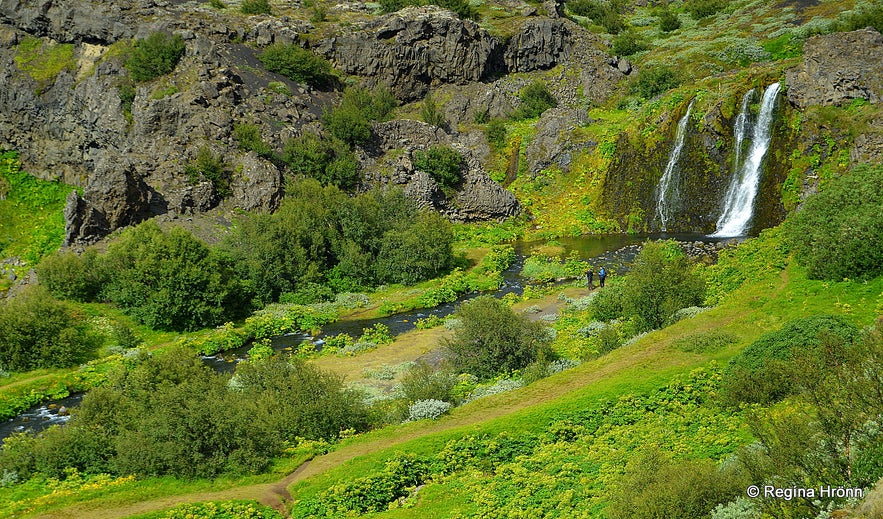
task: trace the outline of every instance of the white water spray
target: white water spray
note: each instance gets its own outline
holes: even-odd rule
[[[754,89],[750,89],[743,97],[741,105],[740,112],[737,116],[734,127],[735,147],[734,171],[739,171],[742,164],[742,155],[744,140],[749,127],[749,102],[754,93]],[[730,190],[735,189],[738,182],[731,182],[727,195],[728,200],[731,197]]]
[[[717,231],[710,236],[717,237],[734,237],[744,235],[753,216],[754,210],[754,203],[759,186],[762,162],[769,148],[771,137],[771,129],[776,98],[780,89],[780,83],[772,83],[764,93],[757,121],[753,129],[751,140],[751,145],[744,163],[737,170],[727,194],[724,210],[717,223]]]
[[[673,184],[673,179],[676,166],[681,154],[684,144],[686,132],[686,127],[694,101],[690,101],[686,114],[679,120],[676,133],[675,144],[669,156],[668,162],[656,190],[657,206],[657,213],[661,222],[661,228],[664,233],[667,229],[667,223],[671,216],[678,197],[677,186]]]

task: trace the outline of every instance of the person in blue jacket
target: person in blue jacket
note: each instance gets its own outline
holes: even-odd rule
[[[604,287],[605,285],[605,281],[607,274],[606,270],[604,266],[601,266],[598,273],[600,287]]]

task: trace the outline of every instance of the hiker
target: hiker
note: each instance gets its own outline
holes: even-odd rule
[[[586,272],[587,280],[587,286],[589,290],[593,290],[593,271],[590,267]]]
[[[607,273],[605,267],[601,266],[603,267],[600,267],[598,275],[599,275],[599,284],[600,288],[605,286],[605,281]]]

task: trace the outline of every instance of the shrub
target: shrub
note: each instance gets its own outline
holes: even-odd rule
[[[233,133],[240,149],[247,151],[252,151],[261,156],[267,158],[272,157],[272,150],[268,144],[262,139],[260,129],[257,125],[248,123],[235,124]]]
[[[360,170],[360,164],[354,153],[341,141],[329,143],[312,133],[306,132],[302,136],[288,140],[284,146],[282,159],[293,172],[317,179],[324,185],[333,185],[345,190],[349,190],[355,187],[361,179]]]
[[[612,48],[614,55],[619,56],[630,56],[642,51],[649,49],[649,45],[638,37],[635,31],[627,30],[622,32],[613,39]]]
[[[691,14],[692,17],[697,20],[718,14],[727,6],[727,0],[688,0],[684,5],[684,9]]]
[[[407,402],[414,402],[430,400],[443,401],[447,402],[452,401],[452,390],[456,382],[456,378],[452,373],[445,371],[438,371],[424,362],[420,362],[406,372],[401,381],[402,391]]]
[[[845,344],[851,344],[858,336],[858,329],[841,317],[831,316],[816,316],[792,320],[778,331],[764,334],[731,360],[724,374],[721,392],[724,401],[733,405],[744,402],[770,403],[794,393],[799,383],[806,383],[811,379],[821,377],[821,373],[806,373],[794,364],[795,357],[816,353],[821,358],[828,358],[834,363],[841,361]]]
[[[592,312],[592,316],[598,321],[609,321],[619,318],[623,313],[623,289],[621,284],[608,284],[603,290],[599,290],[590,302],[590,307]]]
[[[499,150],[503,148],[506,144],[507,132],[505,122],[501,119],[492,119],[488,124],[485,133],[488,141],[492,148]]]
[[[535,81],[522,89],[518,96],[521,103],[512,116],[516,119],[528,119],[538,117],[544,112],[549,109],[557,106],[557,102],[548,89],[545,83],[541,81]]]
[[[863,29],[867,27],[872,27],[879,32],[883,33],[883,2],[876,0],[860,6],[857,5],[855,10],[850,14],[840,23],[838,28],[843,31],[850,31]]]
[[[430,3],[426,0],[380,0],[381,11],[384,13],[390,13],[398,11],[405,7],[415,5],[424,5],[431,3],[443,8],[448,9],[456,13],[462,19],[469,19],[475,21],[479,21],[479,12],[466,0],[434,0]]]
[[[461,182],[461,173],[464,163],[464,157],[460,152],[450,147],[442,145],[438,145],[425,150],[416,151],[413,163],[416,169],[426,172],[444,188],[452,188]]]
[[[371,327],[365,328],[362,330],[362,334],[360,338],[360,342],[369,342],[376,345],[388,344],[393,342],[394,340],[390,332],[389,327],[381,323],[376,323]]]
[[[645,99],[649,99],[678,86],[680,82],[678,75],[671,69],[665,66],[648,67],[642,69],[630,86],[631,93],[636,94]]]
[[[71,251],[58,252],[43,259],[37,267],[37,271],[41,283],[57,298],[85,302],[95,301],[107,277],[96,251],[90,249],[80,256]]]
[[[420,485],[429,474],[430,468],[428,463],[411,454],[398,454],[385,462],[384,470],[370,476],[358,478],[333,486],[318,495],[321,506],[320,516],[344,515],[348,512],[366,513],[386,511],[394,500],[410,495],[409,489]]]
[[[231,185],[231,173],[220,155],[215,155],[208,146],[203,146],[198,150],[196,160],[186,165],[184,171],[187,176],[190,183],[195,183],[201,180],[206,180],[210,182],[214,188],[217,195],[222,199],[232,195]]]
[[[230,260],[208,247],[180,227],[164,232],[154,221],[148,221],[123,233],[121,237],[110,245],[105,259],[110,279],[102,290],[103,295],[141,322],[156,329],[179,330],[192,330],[208,326],[215,326],[242,315],[248,308],[249,293],[234,274]]]
[[[717,330],[695,333],[679,339],[673,342],[673,347],[682,351],[701,354],[709,354],[718,352],[722,349],[738,341],[738,337],[729,332]]]
[[[326,127],[333,136],[351,145],[367,143],[371,136],[371,121],[387,121],[392,111],[397,105],[397,100],[387,88],[379,88],[372,91],[357,87],[346,88],[340,103],[324,113],[323,120]]]
[[[447,124],[445,118],[443,108],[438,105],[431,93],[428,93],[424,99],[420,112],[420,117],[425,123],[442,128],[445,128]]]
[[[453,235],[450,222],[436,212],[426,210],[418,215],[410,226],[390,230],[384,233],[374,266],[375,275],[378,283],[394,283],[413,284],[419,281],[436,277],[449,270],[453,263]]]
[[[681,27],[681,23],[676,12],[667,7],[661,9],[659,16],[659,28],[664,32],[671,32],[676,30]]]
[[[456,329],[452,338],[445,341],[446,348],[450,351],[452,365],[460,371],[470,373],[481,378],[489,378],[499,373],[511,372],[528,366],[542,354],[550,359],[549,339],[542,324],[530,321],[526,317],[516,314],[504,303],[490,296],[480,296],[461,305],[456,314],[461,324]]]
[[[244,14],[271,14],[271,7],[268,0],[243,0],[240,6],[240,11]]]
[[[449,411],[453,406],[451,403],[432,399],[420,400],[415,402],[408,407],[409,414],[408,421],[413,421],[425,419],[436,419]]]
[[[603,327],[597,334],[599,354],[603,354],[608,353],[618,348],[622,345],[622,339],[616,327],[607,325]]]
[[[323,58],[295,44],[288,44],[276,43],[266,47],[258,57],[268,71],[278,73],[294,81],[315,86],[322,86],[332,82],[333,76],[331,65]]]
[[[185,52],[185,46],[181,36],[159,31],[151,34],[144,40],[136,40],[124,65],[128,70],[133,80],[140,82],[148,81],[169,73],[173,70]]]
[[[858,166],[849,174],[835,179],[822,191],[806,200],[801,210],[791,214],[784,227],[786,241],[793,249],[797,260],[806,267],[809,278],[818,279],[841,280],[845,278],[868,279],[883,274],[883,223],[879,209],[883,204],[883,166]]]
[[[705,290],[704,279],[695,272],[688,258],[674,242],[646,242],[638,254],[624,283],[622,301],[623,315],[637,320],[640,331],[659,328],[668,323],[679,309],[701,304],[704,298]]]
[[[604,27],[607,32],[611,34],[617,34],[626,26],[616,6],[600,0],[571,0],[566,3],[567,8],[572,12],[577,15],[589,18],[596,24]]]
[[[222,502],[210,502],[179,505],[156,516],[155,519],[282,519],[283,517],[280,513],[270,507],[262,505],[256,501],[224,501]]]
[[[26,371],[39,368],[60,367],[68,367],[82,362],[98,346],[99,341],[81,324],[82,320],[76,316],[65,304],[53,300],[45,288],[38,286],[29,288],[14,298],[0,302],[0,367],[6,370],[19,371]]]

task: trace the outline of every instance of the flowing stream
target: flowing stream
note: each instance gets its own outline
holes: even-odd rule
[[[775,104],[780,88],[780,83],[774,83],[765,90],[757,120],[753,128],[750,148],[743,164],[738,167],[728,190],[723,212],[717,223],[717,230],[711,237],[735,237],[745,235],[754,213],[754,203],[759,185],[763,162],[770,145],[771,133]],[[747,112],[747,102],[743,97],[743,113]],[[737,158],[742,144],[737,142]],[[737,119],[736,132],[741,131]]]
[[[678,189],[678,184],[675,180],[676,168],[684,145],[687,125],[694,101],[690,101],[687,112],[678,122],[676,133],[675,144],[672,149],[662,176],[656,190],[657,206],[657,213],[661,222],[661,228],[664,233],[667,229],[667,224],[674,212],[679,198]]]

